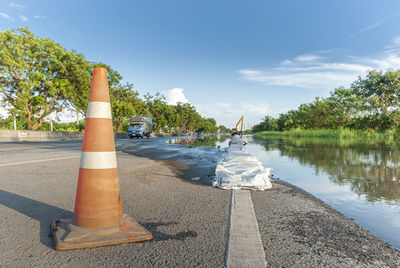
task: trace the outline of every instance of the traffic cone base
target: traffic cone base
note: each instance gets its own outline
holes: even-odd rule
[[[135,242],[142,242],[152,240],[152,234],[129,216],[124,213],[121,224],[108,228],[83,228],[72,224],[72,219],[64,219],[53,222],[51,227],[53,238],[55,242],[55,246],[58,251],[107,246]]]

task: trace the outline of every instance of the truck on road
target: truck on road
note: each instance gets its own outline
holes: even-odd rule
[[[152,119],[150,117],[140,116],[133,116],[130,121],[130,125],[128,129],[128,134],[131,139],[134,137],[138,138],[142,138],[145,136],[150,139],[150,134],[152,133],[153,125]]]

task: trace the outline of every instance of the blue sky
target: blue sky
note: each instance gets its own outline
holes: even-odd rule
[[[256,1],[195,0],[123,1],[54,1],[46,0],[16,1],[0,0],[0,31],[26,25],[33,33],[41,37],[49,37],[70,50],[74,49],[90,60],[109,64],[123,76],[125,81],[133,83],[139,94],[162,92],[171,103],[178,100],[191,102],[203,116],[216,118],[218,123],[232,128],[243,113],[248,124],[258,123],[265,115],[277,116],[281,113],[297,108],[301,103],[311,102],[316,96],[325,97],[336,87],[350,85],[359,75],[363,76],[370,69],[400,68],[400,0],[374,1],[370,0]]]

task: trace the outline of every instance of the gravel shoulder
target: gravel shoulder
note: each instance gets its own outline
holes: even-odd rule
[[[270,267],[400,267],[400,253],[390,245],[363,228],[359,225],[309,194],[291,185],[274,181],[273,188],[263,192],[251,192],[252,198],[267,262]]]

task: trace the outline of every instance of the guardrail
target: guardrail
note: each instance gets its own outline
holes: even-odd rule
[[[54,132],[48,131],[40,131],[18,130],[0,130],[0,142],[24,142],[47,141],[56,141],[79,140],[83,140],[83,132],[72,132],[52,131]],[[129,137],[127,133],[115,133],[114,135],[116,139],[128,139]],[[163,134],[155,133],[157,134],[152,133],[150,137],[169,137],[172,135],[168,133],[161,133]]]
[[[79,140],[83,140],[83,132],[78,132],[56,131],[50,131],[16,130],[0,129],[0,142],[8,142],[31,141],[58,141]],[[151,133],[151,138],[158,137],[166,137],[177,136],[176,134],[166,133]],[[121,132],[113,134],[116,139],[129,139],[128,133],[122,133]]]
[[[17,130],[0,130],[0,142],[12,142],[35,141],[52,141],[75,140],[79,140],[83,139],[83,132],[63,132],[39,131]]]

